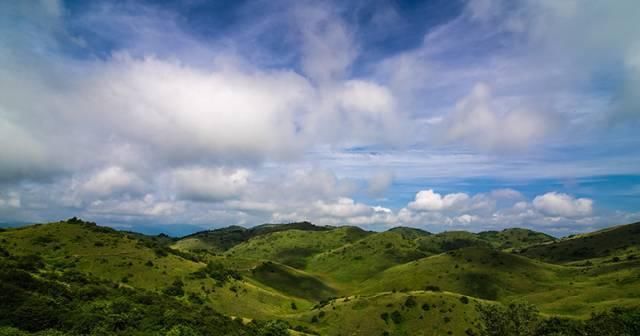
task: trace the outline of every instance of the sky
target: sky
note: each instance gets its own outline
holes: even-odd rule
[[[31,0],[0,2],[0,223],[48,222],[74,216],[121,229],[179,235],[205,229],[307,220],[320,225],[356,225],[371,231],[406,225],[436,232],[448,230],[480,231],[524,227],[560,236],[640,220],[640,27],[637,21],[640,1],[568,0],[276,1],[87,1]]]

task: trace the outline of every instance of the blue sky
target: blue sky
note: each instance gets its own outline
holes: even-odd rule
[[[0,222],[39,222],[77,216],[106,225],[148,232],[166,231],[181,234],[202,228],[306,220],[327,225],[356,225],[376,231],[400,225],[418,227],[431,231],[500,229],[520,225],[560,236],[640,220],[640,32],[634,16],[640,8],[636,1],[467,0],[453,1],[77,1],[36,0],[0,3]]]

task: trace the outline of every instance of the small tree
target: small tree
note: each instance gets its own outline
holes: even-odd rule
[[[481,323],[481,327],[480,336],[534,336],[538,322],[538,310],[532,305],[524,303],[512,303],[506,307],[496,304],[490,304],[484,305],[480,304],[476,307],[478,312]]]

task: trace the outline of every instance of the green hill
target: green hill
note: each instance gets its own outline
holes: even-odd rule
[[[591,233],[572,236],[550,243],[541,244],[522,249],[517,251],[520,255],[555,263],[564,263],[594,259],[607,259],[618,258],[615,260],[626,259],[632,259],[640,257],[640,222],[637,223],[618,226]]]
[[[368,232],[356,227],[338,227],[330,230],[314,231],[292,230],[273,232],[264,235],[260,235],[253,238],[228,250],[225,254],[229,256],[262,260],[269,260],[274,261],[300,269],[304,269],[308,259],[314,255],[354,242],[372,233]]]
[[[337,295],[336,290],[328,286],[317,278],[296,269],[269,261],[260,264],[251,270],[251,278],[261,283],[282,293],[314,301],[320,301]]]
[[[30,331],[54,327],[73,334],[82,328],[114,328],[114,316],[126,320],[122,330],[107,330],[105,334],[144,335],[150,330],[159,335],[168,334],[172,328],[195,328],[196,335],[216,334],[211,328],[249,335],[279,335],[263,328],[297,329],[290,334],[351,335],[371,334],[408,335],[466,335],[477,330],[476,304],[526,302],[535,304],[544,315],[587,319],[592,313],[619,307],[640,307],[640,258],[636,258],[638,223],[558,240],[537,232],[520,229],[474,233],[456,231],[433,234],[417,229],[399,227],[383,232],[370,232],[354,227],[318,227],[306,222],[279,226],[270,224],[248,229],[233,227],[222,229],[208,242],[200,241],[206,248],[176,248],[190,240],[119,231],[74,219],[69,221],[0,230],[0,285],[3,289],[0,299],[0,335],[7,334],[1,327],[11,326]],[[15,315],[12,309],[24,301],[53,307],[66,315],[44,309],[37,316],[32,304]],[[576,259],[574,251],[589,251],[588,259]],[[45,321],[39,328],[23,321]],[[54,322],[47,322],[43,315],[52,315]],[[128,302],[125,309],[117,308],[123,300]],[[199,324],[205,314],[209,319]],[[170,307],[181,311],[172,314]]]
[[[217,253],[221,253],[239,244],[257,236],[275,232],[291,230],[316,231],[324,231],[332,229],[331,227],[319,226],[314,225],[308,222],[298,222],[286,224],[264,224],[249,229],[239,226],[234,226],[218,229],[198,232],[184,237],[178,240],[172,247],[180,250],[189,251],[207,251]]]
[[[370,294],[385,291],[402,291],[424,289],[453,292],[478,298],[506,302],[517,300],[524,300],[538,305],[542,312],[570,316],[587,316],[596,306],[602,309],[618,306],[638,306],[640,295],[640,270],[636,267],[640,262],[636,260],[621,263],[615,267],[611,264],[589,267],[572,267],[550,264],[487,248],[471,247],[448,252],[443,254],[428,257],[391,268],[364,282],[357,293]]]
[[[418,231],[399,229],[393,229],[388,231],[369,235],[362,239],[316,255],[309,260],[306,269],[311,272],[323,275],[345,285],[356,285],[362,281],[390,267],[427,256],[418,249],[414,238],[424,235]]]
[[[396,293],[386,292],[368,296],[351,296],[328,301],[319,307],[296,317],[299,323],[314,328],[319,331],[321,335],[441,335],[468,335],[476,330],[472,324],[476,321],[475,300],[450,293],[436,293],[421,291],[414,291],[405,293]]]
[[[478,233],[477,236],[481,239],[491,242],[493,246],[500,249],[521,248],[537,244],[552,242],[556,240],[556,238],[540,232],[519,228],[511,228],[500,231],[486,231]]]

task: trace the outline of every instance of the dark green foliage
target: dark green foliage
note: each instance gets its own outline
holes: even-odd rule
[[[291,302],[291,308],[292,310],[296,310],[298,309],[297,306],[295,302]]]
[[[389,319],[389,313],[385,312],[380,315],[380,318],[385,321],[385,323],[387,323]]]
[[[180,279],[176,279],[169,287],[165,288],[163,292],[167,295],[172,296],[183,296],[184,294],[184,284]]]
[[[21,336],[32,332],[42,336],[87,335],[181,335],[189,336],[200,335],[260,335],[261,330],[282,330],[270,328],[264,322],[256,322],[247,326],[223,316],[205,306],[195,305],[188,305],[171,297],[136,289],[120,288],[114,283],[89,277],[74,271],[66,272],[62,274],[38,271],[37,276],[32,275],[33,264],[24,262],[24,258],[0,257],[0,327],[0,336],[8,335]],[[263,335],[285,335],[276,333],[267,333]],[[25,258],[33,262],[36,258]]]
[[[412,308],[416,306],[418,304],[413,296],[410,296],[405,300],[404,305],[407,308]]]
[[[478,305],[477,307],[480,317],[481,325],[480,336],[614,336],[629,336],[640,335],[640,308],[632,309],[626,309],[616,308],[602,313],[594,314],[586,321],[566,319],[555,317],[541,319],[535,307],[530,304],[511,304],[507,306],[493,305]]]
[[[392,321],[396,324],[399,324],[403,322],[403,318],[401,314],[398,310],[395,310],[395,311],[391,313],[390,317]]]
[[[287,322],[280,320],[274,321],[268,321],[258,328],[258,335],[263,336],[289,336],[289,325]]]
[[[464,304],[468,304],[469,302],[469,301],[468,297],[464,296],[463,296],[461,297],[460,298],[460,302]]]
[[[521,303],[513,303],[505,307],[505,306],[494,304],[482,305],[478,305],[477,308],[483,327],[481,331],[481,336],[534,336],[538,320],[538,313],[536,308],[532,305]]]
[[[196,272],[192,273],[192,277],[201,279],[208,277],[216,280],[220,285],[230,280],[241,280],[242,276],[236,271],[231,269],[226,268],[222,263],[219,262],[209,261],[206,266]]]
[[[442,290],[437,286],[432,285],[429,285],[425,286],[425,291],[428,291],[439,292]]]

